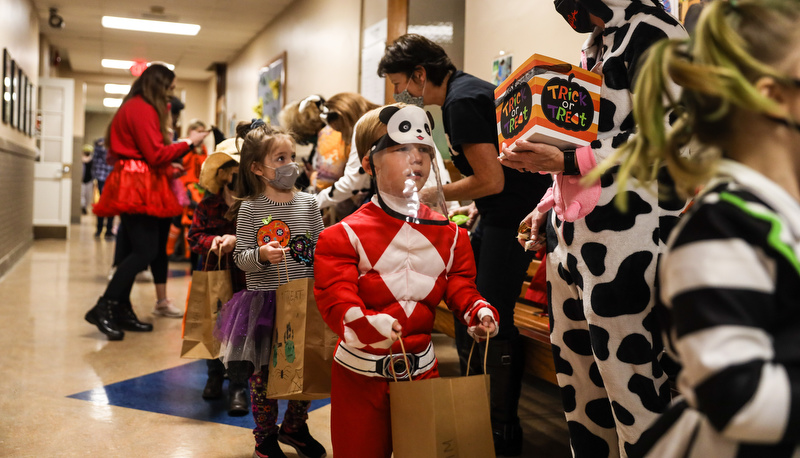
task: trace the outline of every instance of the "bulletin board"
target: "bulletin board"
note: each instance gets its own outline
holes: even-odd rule
[[[257,91],[258,103],[256,107],[256,114],[267,123],[274,124],[278,124],[278,115],[284,106],[286,98],[285,94],[286,88],[286,52],[283,52],[281,55],[269,62],[259,70]],[[261,113],[257,113],[260,106]]]

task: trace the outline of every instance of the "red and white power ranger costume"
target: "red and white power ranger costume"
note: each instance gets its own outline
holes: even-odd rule
[[[392,454],[388,383],[392,380],[388,356],[401,354],[399,342],[392,343],[390,336],[392,323],[396,320],[401,324],[405,350],[410,355],[413,379],[439,377],[431,342],[436,306],[443,300],[471,330],[487,315],[499,322],[497,311],[486,302],[476,289],[474,282],[476,271],[473,254],[467,232],[454,224],[442,225],[411,224],[389,215],[373,200],[338,224],[324,230],[319,237],[315,254],[315,294],[318,306],[325,321],[340,337],[332,372],[331,421],[333,451],[336,458],[388,457]]]

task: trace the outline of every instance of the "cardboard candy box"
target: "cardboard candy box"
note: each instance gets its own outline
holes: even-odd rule
[[[495,100],[498,135],[498,143],[501,149],[519,139],[550,144],[563,149],[575,148],[588,145],[597,137],[597,126],[600,101],[601,76],[565,62],[535,53],[495,89]]]

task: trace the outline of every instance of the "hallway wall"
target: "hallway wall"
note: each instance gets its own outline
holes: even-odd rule
[[[35,151],[35,141],[12,128],[7,124],[0,122],[0,198],[4,203],[0,208],[0,277],[25,253],[33,239],[33,186]],[[34,84],[38,85],[39,63],[39,25],[34,8],[30,0],[0,0],[0,48],[5,48],[18,63]]]
[[[581,46],[589,35],[575,33],[564,19],[555,10],[552,0],[507,0],[501,3],[491,0],[466,0],[466,25],[464,70],[490,82],[492,78],[492,61],[499,56],[500,50],[512,55],[513,70],[518,67],[534,53],[542,54],[574,64],[579,64]]]
[[[341,0],[334,2],[323,0],[296,0],[258,35],[228,66],[227,85],[227,113],[229,119],[248,120],[256,116],[252,108],[257,104],[257,88],[258,70],[283,52],[287,51],[286,64],[286,102],[301,99],[314,92],[329,97],[339,92],[357,92],[359,79],[359,60],[361,17],[361,0]]]

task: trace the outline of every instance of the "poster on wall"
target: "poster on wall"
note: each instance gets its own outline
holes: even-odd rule
[[[512,55],[501,55],[493,60],[492,67],[492,83],[496,86],[503,82],[510,74],[512,70]]]
[[[278,124],[278,115],[285,104],[286,58],[286,52],[283,52],[280,56],[270,62],[260,69],[259,72],[257,91],[258,102],[254,110],[258,116],[266,122],[272,124]]]
[[[19,130],[26,134],[27,131],[27,121],[28,99],[27,95],[28,87],[28,77],[24,73],[21,75],[20,86],[21,84],[20,99],[20,115]]]
[[[10,95],[9,99],[10,109],[9,118],[10,126],[14,129],[18,124],[17,108],[18,100],[17,94],[19,84],[17,78],[17,68],[16,63],[12,58],[10,68]]]
[[[379,105],[384,105],[386,102],[386,80],[377,75],[378,65],[385,52],[385,41],[387,34],[387,19],[382,20],[365,29],[363,33],[363,44],[361,54],[361,64],[360,93],[368,100]]]
[[[4,47],[3,56],[3,68],[2,101],[2,120],[4,124],[9,124],[11,120],[11,57],[7,50]]]
[[[26,97],[28,109],[26,115],[26,133],[29,137],[33,137],[33,114],[35,111],[33,103],[34,99],[33,98],[34,87],[32,83],[29,82]]]
[[[25,76],[21,67],[17,66],[17,78],[14,84],[15,89],[14,93],[15,97],[14,120],[15,118],[14,127],[18,130],[22,130],[22,120],[21,116],[23,112],[24,80]]]

